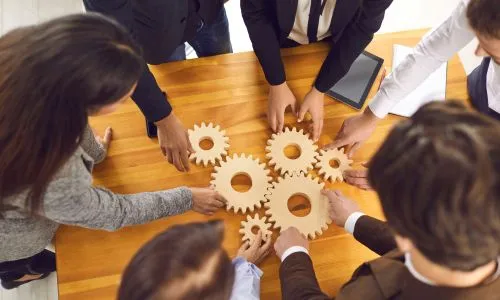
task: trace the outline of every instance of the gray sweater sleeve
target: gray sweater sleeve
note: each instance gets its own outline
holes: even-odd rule
[[[101,162],[105,159],[107,154],[107,150],[96,140],[93,132],[89,125],[86,126],[80,145],[88,155],[92,157],[95,163],[97,164]]]
[[[126,226],[146,223],[164,217],[183,213],[192,208],[192,193],[186,186],[169,190],[125,195],[121,194],[116,194],[107,189],[94,187],[90,184],[92,180],[90,173],[86,172],[80,158],[80,164],[76,161],[71,162],[65,170],[66,176],[62,176],[51,182],[47,191],[43,208],[45,217],[62,224],[75,225],[88,228],[101,229],[112,231]]]

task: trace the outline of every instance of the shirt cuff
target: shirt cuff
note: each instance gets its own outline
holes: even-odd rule
[[[348,217],[344,225],[344,229],[351,234],[354,234],[355,227],[356,223],[360,217],[364,216],[365,214],[361,212],[354,212]]]
[[[245,269],[247,269],[259,278],[263,275],[263,271],[258,268],[257,266],[252,263],[248,262],[245,258],[239,256],[233,259],[232,263],[236,270],[237,270],[242,266],[246,266]]]
[[[292,246],[285,251],[281,257],[281,261],[283,262],[286,258],[292,254],[300,252],[307,253],[305,254],[309,255],[309,253],[307,249],[303,247],[299,246]]]
[[[394,105],[392,102],[384,99],[379,96],[375,96],[375,97],[371,103],[369,104],[369,108],[371,111],[377,118],[382,119],[386,117],[387,116]]]

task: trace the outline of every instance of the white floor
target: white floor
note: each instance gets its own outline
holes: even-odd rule
[[[460,0],[395,0],[387,12],[380,32],[390,32],[436,26],[448,16]],[[43,21],[60,15],[82,11],[81,0],[0,0],[0,34],[4,34],[11,29],[20,26]],[[31,283],[12,291],[7,291],[0,289],[0,300],[53,300],[57,299],[57,280],[54,274],[44,280]],[[252,51],[250,41],[239,11],[239,0],[231,0],[226,5],[230,25],[231,36],[234,52]],[[468,73],[481,61],[474,57],[473,51],[477,42],[473,43],[461,52],[462,61]]]

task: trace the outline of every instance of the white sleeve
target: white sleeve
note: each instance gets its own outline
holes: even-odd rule
[[[426,35],[413,50],[413,53],[407,56],[393,71],[383,82],[379,91],[369,106],[370,110],[379,118],[384,118],[397,103],[403,99],[416,88],[430,75],[444,63],[465,46],[474,39],[475,35],[473,31],[470,27],[466,16],[467,6],[470,0],[462,0],[449,18],[437,28]]]
[[[309,255],[309,253],[307,249],[301,246],[292,246],[285,251],[281,257],[281,261],[283,262],[286,258],[292,254],[299,252],[301,252],[305,253]]]

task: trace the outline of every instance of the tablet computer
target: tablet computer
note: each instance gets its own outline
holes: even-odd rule
[[[325,93],[333,98],[357,109],[361,109],[363,106],[366,100],[370,90],[382,66],[384,61],[383,59],[368,52],[364,51],[354,62],[347,74],[330,89]]]

